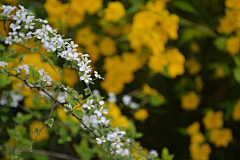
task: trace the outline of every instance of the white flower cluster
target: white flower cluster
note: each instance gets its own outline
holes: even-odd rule
[[[24,96],[23,98],[23,95],[19,94],[18,93],[14,91],[10,91],[10,93],[9,97],[11,97],[12,101],[11,100],[10,106],[15,108],[19,105],[19,101],[23,100]],[[4,105],[7,104],[8,100],[9,99],[5,96],[2,96],[0,100],[0,105]]]
[[[124,105],[129,106],[129,108],[134,109],[138,109],[140,106],[140,104],[133,101],[132,102],[132,97],[129,95],[124,95],[122,98],[122,103],[123,101]]]
[[[1,61],[0,62],[0,67],[4,67],[8,65],[8,63]]]
[[[53,79],[48,75],[46,74],[48,73],[45,73],[43,68],[40,70],[38,70],[35,68],[37,70],[41,77],[40,80],[42,80],[48,84],[50,85],[52,83]],[[18,74],[20,73],[23,68],[25,70],[25,74],[29,75],[30,74],[29,71],[29,66],[26,64],[22,65],[19,66],[14,68]]]
[[[15,7],[8,6],[2,5],[1,9],[4,11],[0,14],[12,19],[16,22],[10,24],[10,28],[12,29],[12,32],[9,32],[9,36],[5,38],[5,43],[8,44],[18,43],[33,38],[37,39],[42,42],[44,48],[49,52],[55,52],[57,56],[61,57],[68,61],[75,61],[78,67],[78,71],[83,73],[80,79],[87,83],[92,80],[90,73],[92,70],[91,66],[88,64],[92,61],[88,59],[89,55],[87,54],[78,53],[76,48],[78,45],[74,43],[71,39],[65,39],[59,34],[57,34],[57,30],[52,28],[48,25],[46,20],[39,19],[35,19],[35,18],[32,12],[24,8],[23,6],[19,5],[19,9]],[[41,23],[41,27],[35,30],[34,29],[36,22]],[[95,70],[94,74],[96,78],[103,79]],[[23,28],[28,30],[28,33],[19,32]],[[11,16],[11,13],[16,8],[16,14]]]

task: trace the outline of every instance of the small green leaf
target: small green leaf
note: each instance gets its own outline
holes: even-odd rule
[[[237,67],[233,69],[233,73],[234,77],[239,84],[240,82],[240,67]]]
[[[73,110],[73,112],[78,118],[82,119],[84,115],[83,111],[81,110]]]
[[[32,145],[29,145],[28,148],[29,151],[32,152]]]
[[[53,126],[54,118],[49,119],[51,120],[46,120],[45,123],[46,124],[51,128]]]
[[[224,51],[226,48],[226,42],[227,38],[223,37],[221,37],[217,38],[214,42],[214,44],[220,51]]]
[[[154,107],[157,107],[163,104],[164,102],[160,100],[160,99],[155,96],[150,96],[149,100],[151,105]]]
[[[180,10],[184,11],[185,12],[191,13],[197,15],[198,13],[198,12],[189,2],[181,0],[176,0],[178,1],[172,1],[172,3],[174,6]]]
[[[31,65],[29,67],[29,71],[30,75],[34,80],[38,80],[40,76],[40,75],[36,69]]]
[[[84,89],[85,93],[86,96],[90,94],[91,94],[91,93],[90,89],[86,88]]]

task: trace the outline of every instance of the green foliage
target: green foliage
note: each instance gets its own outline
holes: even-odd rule
[[[29,71],[30,75],[34,80],[38,80],[40,78],[40,74],[38,72],[35,68],[35,66],[34,68],[31,64],[29,67]]]
[[[45,125],[46,124],[51,128],[52,128],[54,120],[54,118],[50,118],[50,119],[45,121]]]
[[[162,150],[161,155],[161,160],[173,160],[174,156],[173,154],[169,154],[169,152],[167,148],[165,146]]]
[[[198,13],[198,12],[188,1],[180,0],[173,0],[172,3],[175,7],[182,11],[197,15]]]
[[[80,119],[82,119],[84,115],[83,111],[81,110],[73,110],[74,115],[75,115]]]
[[[75,150],[79,155],[82,159],[86,160],[90,160],[94,157],[94,153],[95,153],[93,149],[90,148],[88,143],[86,139],[81,139],[81,141],[79,145],[74,144],[74,148]]]

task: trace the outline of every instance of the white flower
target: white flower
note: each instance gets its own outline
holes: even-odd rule
[[[101,143],[106,142],[106,140],[104,136],[101,138],[96,138],[97,142],[97,144],[103,144]]]
[[[3,67],[4,67],[8,65],[8,63],[1,61],[0,62],[0,66]]]
[[[113,144],[112,142],[111,146],[117,149],[120,149],[122,145],[123,147],[124,143],[123,144],[119,138],[118,140],[116,140]]]
[[[44,73],[44,69],[43,68],[40,70],[38,70],[38,73],[42,76]]]
[[[103,79],[104,80],[103,76],[102,78],[101,75],[99,75],[97,71],[94,71],[94,76],[99,79]]]
[[[110,92],[111,93],[108,93],[109,98],[108,99],[109,102],[114,103],[117,101],[116,95],[114,93]]]
[[[154,155],[156,157],[160,156],[159,155],[157,151],[152,149],[153,150],[150,150],[149,154]]]
[[[132,100],[131,96],[129,95],[124,95],[122,99],[122,100],[125,105],[129,105]]]
[[[135,102],[131,102],[129,106],[131,109],[136,109],[140,107],[140,105],[139,104]]]
[[[120,157],[124,157],[129,155],[130,153],[129,149],[125,148],[126,149],[121,148],[117,150],[116,149],[116,153],[120,155],[122,156]]]
[[[87,102],[83,104],[83,108],[87,108],[89,111],[90,109],[95,107],[93,104],[93,99],[89,100],[88,98],[87,101]]]
[[[89,83],[90,79],[91,80],[93,79],[89,76],[91,75],[84,74],[84,75],[80,77],[80,80],[84,80],[85,83]]]

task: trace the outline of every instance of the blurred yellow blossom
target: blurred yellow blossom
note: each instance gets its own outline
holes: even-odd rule
[[[194,79],[196,84],[196,88],[198,92],[201,92],[204,84],[202,80],[202,77],[199,75],[194,78],[196,79]]]
[[[197,143],[193,143],[189,146],[190,156],[193,160],[209,160],[209,155],[210,155],[212,151],[210,145],[207,143],[205,143],[201,145]]]
[[[240,41],[238,37],[231,37],[227,39],[226,46],[227,51],[232,55],[234,55],[238,53],[240,48]]]
[[[104,37],[100,43],[99,46],[100,53],[106,56],[110,56],[114,54],[116,51],[116,44],[114,40],[109,37]]]
[[[187,70],[190,75],[195,75],[201,70],[202,66],[201,64],[192,57],[190,58],[188,58],[185,63],[185,65]]]
[[[138,111],[134,113],[134,116],[136,120],[138,120],[142,121],[148,118],[149,115],[147,110],[145,109],[139,109]]]
[[[165,97],[161,94],[155,89],[151,88],[148,84],[143,84],[142,87],[142,92],[148,95],[150,95],[154,96],[163,102],[165,102]]]
[[[202,121],[206,129],[221,128],[223,125],[223,112],[221,111],[214,112],[212,111],[208,111],[206,115],[203,117]]]
[[[212,143],[214,143],[215,147],[219,148],[220,147],[225,147],[225,149],[228,145],[231,140],[232,142],[233,137],[232,134],[232,130],[228,128],[225,128],[221,129],[214,129],[210,131],[209,140]]]
[[[107,106],[109,111],[107,115],[111,116],[113,119],[111,121],[112,126],[115,127],[119,127],[123,126],[127,128],[127,129],[129,128],[129,124],[128,119],[126,116],[122,115],[120,108],[114,103],[108,103],[108,105]]]
[[[181,107],[186,110],[196,110],[200,103],[200,99],[198,95],[193,91],[191,91],[189,92],[181,98]]]
[[[240,121],[240,98],[238,101],[234,106],[233,113],[232,114],[232,118],[236,121]]]
[[[73,87],[78,81],[78,76],[76,70],[67,68],[63,68],[63,82],[65,82],[68,86]]]
[[[191,42],[189,47],[191,52],[195,53],[199,53],[200,51],[200,47],[196,42],[192,42],[192,44]]]
[[[149,64],[149,66],[153,71],[157,73],[160,72],[158,73],[162,72],[168,63],[167,59],[166,59],[165,55],[158,53],[160,54],[157,54],[150,56],[148,66]]]
[[[108,92],[112,92],[116,94],[121,93],[121,92],[123,89],[125,83],[129,83],[133,81],[134,77],[134,72],[136,71],[144,65],[144,59],[143,59],[138,55],[140,54],[129,52],[124,52],[121,57],[117,55],[110,57],[106,57],[104,61],[104,65],[103,67],[106,72],[107,72],[105,75],[105,81],[102,81],[100,86]]]
[[[38,135],[36,134],[32,134],[35,130],[36,125],[39,131],[45,124],[43,122],[35,121],[34,121],[30,123],[29,126],[30,138],[31,140],[36,139],[34,138]],[[49,139],[49,133],[47,127],[45,127],[40,133],[36,140],[34,141],[37,142],[38,142]]]
[[[114,1],[116,2],[108,2],[107,8],[105,9],[104,10],[104,16],[101,22],[102,26],[103,25],[107,22],[117,22],[122,18],[125,16],[126,12],[126,11],[122,3],[118,1]]]
[[[167,59],[169,63],[168,66],[168,70],[170,77],[174,78],[178,75],[182,75],[184,72],[185,71],[184,68],[185,57],[181,54],[177,48],[172,48],[174,49],[168,49],[166,52],[166,59]]]
[[[223,68],[220,66],[216,68],[215,71],[215,75],[219,78],[221,78],[225,76],[225,72]]]
[[[197,122],[194,122],[190,125],[187,127],[187,132],[189,135],[193,135],[199,132],[200,126],[200,122],[196,121]]]
[[[203,134],[199,132],[197,133],[196,133],[192,135],[191,136],[191,140],[190,138],[191,142],[192,143],[201,143],[205,141],[205,138]]]

